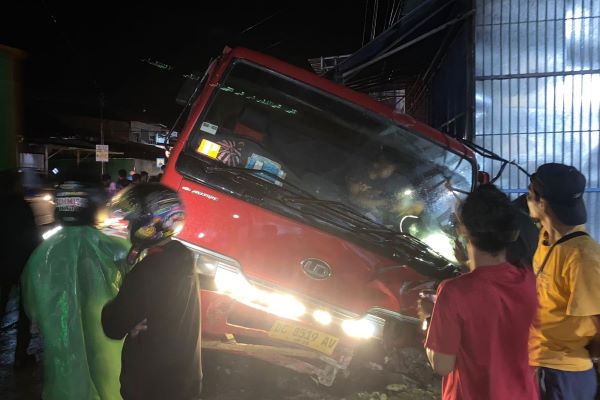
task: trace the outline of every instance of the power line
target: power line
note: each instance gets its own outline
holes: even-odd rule
[[[363,26],[363,30],[361,46],[364,46],[365,42],[365,36],[366,30],[367,18],[368,10],[369,0],[366,0],[365,2],[364,21]]]
[[[277,11],[269,16],[266,17],[255,24],[251,26],[248,27],[241,32],[241,34],[243,34],[251,30],[264,23],[268,21],[278,14],[283,10],[281,9]]]
[[[372,17],[371,32],[371,40],[374,40],[376,31],[377,19],[378,10],[378,6],[379,0],[374,0],[373,13]]]

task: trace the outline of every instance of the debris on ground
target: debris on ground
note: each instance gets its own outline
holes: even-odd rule
[[[440,400],[441,379],[432,373],[424,351],[421,347],[408,347],[387,358],[387,362],[368,362],[345,378],[341,375],[331,388],[316,384],[311,378],[258,360],[223,353],[219,354],[207,354],[203,361],[206,379],[204,383],[207,390],[203,400],[242,400],[246,399],[277,400]],[[35,400],[40,398],[42,377],[40,364],[22,371],[15,371],[12,367],[12,356],[14,352],[17,310],[16,305],[12,304],[11,310],[0,330],[0,398],[5,399]],[[42,355],[41,342],[35,334],[30,351],[36,354],[39,360]]]

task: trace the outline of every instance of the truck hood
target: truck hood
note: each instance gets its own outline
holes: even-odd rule
[[[401,311],[415,304],[403,304],[402,289],[407,283],[432,281],[410,268],[372,251],[335,235],[212,189],[184,179],[178,189],[186,209],[186,225],[179,238],[200,247],[205,248],[237,260],[247,278],[266,282],[298,295],[311,298],[361,314],[375,307]],[[312,270],[321,268],[324,264],[329,268],[328,274]]]

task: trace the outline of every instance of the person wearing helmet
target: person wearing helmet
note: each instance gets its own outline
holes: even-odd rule
[[[106,201],[106,193],[100,185],[90,185],[77,181],[68,181],[59,186],[56,192],[56,218],[60,224],[32,254],[22,275],[23,298],[26,311],[39,328],[44,347],[43,362],[44,373],[43,396],[44,400],[86,400],[91,399],[116,400],[121,399],[118,381],[122,341],[110,339],[103,334],[100,318],[102,307],[116,295],[123,276],[127,271],[126,257],[130,245],[124,240],[106,236],[94,227],[96,211]]]
[[[135,264],[132,270],[125,278],[119,294],[102,310],[102,325],[107,336],[116,339],[125,338],[122,357],[121,394],[125,400],[156,399],[196,400],[200,398],[202,378],[200,336],[200,308],[199,285],[194,269],[193,255],[183,244],[172,239],[184,226],[184,210],[177,193],[160,184],[149,184],[130,185],[114,197],[110,205],[110,220],[126,221],[118,225],[127,227],[132,246],[128,258],[129,263]]]

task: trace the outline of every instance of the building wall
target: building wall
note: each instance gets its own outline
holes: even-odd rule
[[[156,138],[157,134],[162,134],[166,133],[166,129],[164,126],[157,124],[150,124],[137,121],[132,121],[129,139],[130,141],[135,142],[153,145],[156,144]]]
[[[476,142],[508,159],[516,162],[532,173],[542,163],[558,162],[576,166],[588,178],[588,185],[585,197],[589,216],[588,228],[596,239],[600,239],[600,173],[599,150],[600,122],[600,0],[477,0],[475,39],[475,138]],[[528,177],[513,167],[506,169],[498,183],[501,188],[515,196],[527,192]],[[481,159],[481,167],[493,175],[499,171],[500,163]]]
[[[64,132],[69,134],[69,135],[100,142],[100,136],[101,124],[105,142],[119,142],[126,143],[129,139],[131,129],[129,121],[123,121],[106,119],[102,120],[99,118],[86,116],[66,115],[61,115],[57,118],[69,129]]]

